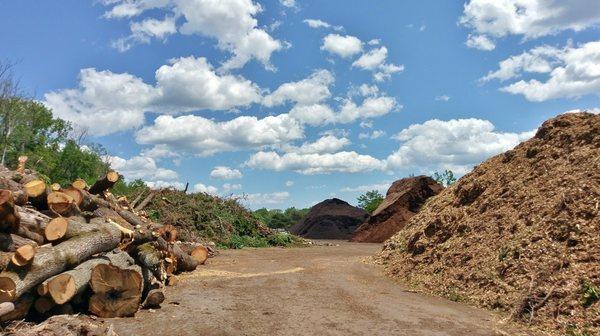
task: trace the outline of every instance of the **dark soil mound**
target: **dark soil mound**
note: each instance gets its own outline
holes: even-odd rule
[[[457,300],[464,300],[482,306],[509,312],[511,317],[557,335],[600,335],[600,182],[600,116],[587,113],[573,113],[559,116],[544,123],[533,138],[519,145],[514,149],[486,161],[456,183],[428,201],[418,214],[413,217],[402,231],[386,242],[379,258],[391,275],[402,279],[412,285]]]
[[[351,206],[346,202],[336,198],[326,200],[312,207],[310,211],[305,218],[295,225],[290,228],[291,233],[307,238],[316,239],[349,239],[358,226],[368,217],[368,213],[361,209]]]
[[[372,213],[370,218],[357,229],[351,240],[357,242],[367,242],[380,243],[391,237],[405,226],[408,220],[418,212],[421,207],[429,197],[436,195],[443,190],[443,186],[439,184],[429,176],[418,176],[401,179],[394,182],[387,192],[385,199],[379,207]]]

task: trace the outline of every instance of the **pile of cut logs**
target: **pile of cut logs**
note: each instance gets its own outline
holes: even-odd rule
[[[157,308],[164,299],[164,286],[174,284],[178,273],[192,271],[208,257],[209,249],[199,244],[178,242],[176,229],[172,226],[155,223],[133,208],[125,198],[117,198],[108,191],[119,180],[119,174],[111,171],[90,186],[78,179],[68,186],[47,183],[34,172],[26,169],[22,164],[14,172],[0,166],[0,323],[26,317],[42,318],[57,314],[88,312],[101,317],[117,317],[132,316],[139,308]]]

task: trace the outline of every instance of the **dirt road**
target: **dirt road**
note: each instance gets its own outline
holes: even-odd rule
[[[167,299],[160,310],[138,312],[135,318],[110,319],[120,335],[304,335],[470,335],[514,335],[518,333],[498,321],[498,317],[487,312],[450,301],[413,293],[382,275],[379,267],[365,263],[361,260],[376,253],[381,247],[377,244],[363,244],[339,242],[340,246],[319,246],[307,248],[279,249],[249,249],[225,251],[195,272],[182,276],[178,286],[168,288]]]

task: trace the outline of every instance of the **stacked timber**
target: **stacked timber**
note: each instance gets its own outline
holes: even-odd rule
[[[173,226],[157,224],[143,215],[143,203],[133,208],[124,197],[118,199],[108,191],[119,180],[119,175],[112,170],[89,187],[85,180],[77,179],[69,187],[50,183],[24,167],[24,161],[15,172],[0,166],[0,322],[22,319],[28,316],[37,319],[54,315],[88,312],[101,317],[119,317],[132,316],[141,308],[158,308],[165,298],[163,287],[176,282],[176,274],[194,270],[208,258],[209,250],[200,244],[176,242],[177,232]]]

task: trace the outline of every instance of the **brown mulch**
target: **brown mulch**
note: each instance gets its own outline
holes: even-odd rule
[[[410,220],[405,229],[386,242],[379,258],[389,274],[421,289],[459,301],[464,301],[484,307],[504,311],[513,319],[554,335],[600,335],[600,304],[598,300],[600,281],[600,116],[587,113],[573,113],[559,116],[545,122],[533,138],[519,145],[514,149],[487,160],[453,185],[429,200],[419,213]]]

